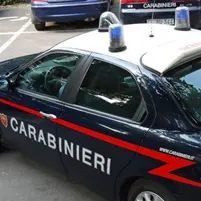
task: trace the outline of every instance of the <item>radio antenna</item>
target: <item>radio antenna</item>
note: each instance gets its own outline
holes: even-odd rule
[[[154,17],[155,5],[155,0],[154,1],[154,2],[153,6],[154,4],[153,8],[152,15],[150,29],[151,27],[151,32],[149,36],[150,37],[154,37],[153,32],[153,25],[152,27]]]

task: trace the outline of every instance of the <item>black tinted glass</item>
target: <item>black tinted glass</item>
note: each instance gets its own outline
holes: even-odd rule
[[[135,80],[131,74],[125,70],[121,68],[111,64],[102,61],[94,60],[89,69],[86,75],[78,93],[76,100],[76,104],[83,106],[103,112],[127,118],[132,118],[136,112],[142,100],[141,95]]]
[[[22,72],[19,75],[16,81],[16,85],[17,87],[22,89],[37,92],[46,95],[53,96],[59,98],[63,92],[71,74],[75,69],[79,60],[81,59],[81,56],[75,55],[76,54],[60,53],[56,53],[45,56],[31,65]]]

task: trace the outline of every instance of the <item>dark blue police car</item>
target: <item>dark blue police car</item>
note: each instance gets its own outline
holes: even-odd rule
[[[175,23],[174,19],[175,9],[176,8],[180,6],[186,6],[188,7],[190,11],[191,21],[191,26],[195,28],[201,28],[201,4],[200,0],[166,0],[168,1],[161,0],[152,1],[145,0],[121,0],[121,8],[120,12],[121,18],[124,24],[135,23],[158,23],[174,25]]]
[[[187,201],[191,200],[200,201],[201,195],[201,83],[201,31],[190,29],[188,24],[178,22],[175,27],[167,25],[153,25],[152,34],[148,24],[139,24],[122,26],[112,14],[108,12],[101,17],[99,30],[94,31],[69,39],[38,55],[31,55],[6,61],[0,64],[0,130],[2,146],[7,146],[19,149],[34,159],[60,171],[64,170],[66,175],[72,179],[83,184],[87,187],[109,200],[124,201]],[[144,40],[143,47],[140,39]],[[109,33],[106,31],[109,24]]]
[[[46,22],[50,21],[59,22],[69,22],[79,20],[83,20],[87,18],[99,18],[102,12],[107,11],[110,5],[111,0],[32,0],[31,3],[32,18],[32,22],[37,30],[44,30]]]

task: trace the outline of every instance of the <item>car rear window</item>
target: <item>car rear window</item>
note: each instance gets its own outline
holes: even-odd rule
[[[179,102],[179,103],[182,107],[192,119],[199,123],[201,123],[201,59],[199,59],[182,66],[181,66],[170,73],[168,75],[166,78],[168,82],[171,86],[169,88],[176,97],[176,98]]]

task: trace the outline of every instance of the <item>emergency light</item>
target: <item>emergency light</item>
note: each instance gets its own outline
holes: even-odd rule
[[[109,27],[110,44],[109,51],[112,52],[118,52],[122,51],[126,49],[126,46],[124,40],[123,25],[119,24],[111,24]]]
[[[175,11],[175,28],[176,30],[180,30],[187,31],[191,29],[190,24],[190,16],[188,7],[182,6],[181,7],[177,7]]]
[[[98,31],[101,32],[108,32],[109,26],[112,24],[121,24],[120,22],[114,13],[107,11],[103,13],[102,13],[100,17],[99,24],[99,26]]]

